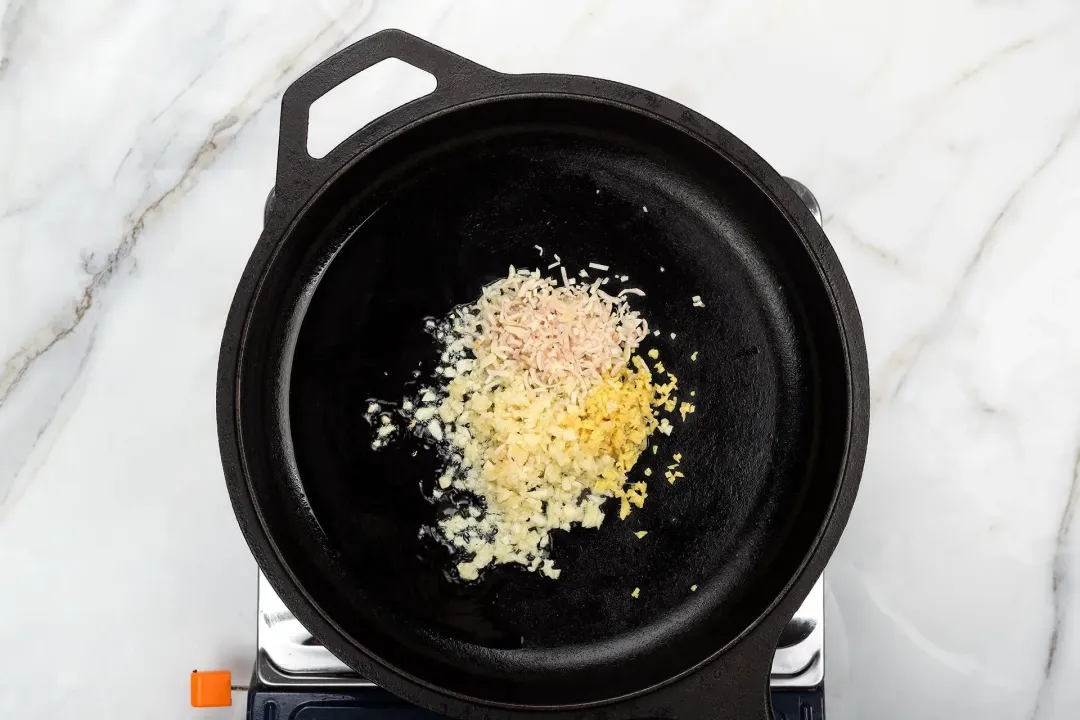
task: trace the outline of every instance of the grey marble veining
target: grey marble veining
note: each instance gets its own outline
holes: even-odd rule
[[[9,0],[0,10],[0,614],[0,716],[57,717],[88,706],[117,717],[185,716],[187,672],[196,667],[225,667],[244,678],[253,662],[256,572],[232,516],[219,467],[213,404],[216,355],[222,324],[237,279],[260,229],[262,202],[273,181],[278,102],[286,85],[321,58],[376,29],[399,26],[501,71],[594,74],[648,88],[696,108],[741,137],[779,170],[808,184],[825,207],[825,227],[850,277],[866,326],[874,402],[870,446],[862,489],[846,535],[827,573],[826,627],[829,718],[957,718],[1067,720],[1080,709],[1080,540],[1076,519],[1080,480],[1080,6],[1063,0],[792,3],[780,0],[499,3],[469,0],[128,3],[111,0]],[[241,717],[238,706],[202,717]],[[125,686],[101,684],[101,667]],[[375,106],[395,89],[389,84],[371,99]]]

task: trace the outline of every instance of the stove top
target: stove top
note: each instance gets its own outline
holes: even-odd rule
[[[253,679],[267,687],[322,687],[327,688],[374,687],[374,683],[357,674],[316,641],[287,608],[260,572],[258,590],[258,617],[257,640],[258,651]],[[776,687],[812,688],[821,684],[824,678],[823,655],[823,582],[819,579],[783,634],[772,664],[771,686]]]
[[[433,718],[433,714],[404,704],[349,668],[318,642],[290,612],[260,572],[258,583],[257,657],[248,696],[248,718],[263,720],[307,720],[386,717],[392,715],[396,718]],[[823,630],[823,583],[820,578],[783,633],[773,659],[770,681],[775,717],[779,720],[823,720],[824,641]],[[805,186],[789,177],[788,182],[807,205],[820,224],[822,216],[817,200]]]

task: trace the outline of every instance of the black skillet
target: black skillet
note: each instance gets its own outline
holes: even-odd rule
[[[220,444],[229,492],[243,533],[271,585],[314,636],[355,670],[412,702],[455,717],[551,716],[767,718],[767,678],[777,639],[834,550],[855,498],[869,430],[867,364],[859,314],[844,274],[823,232],[785,181],[743,143],[704,117],[655,94],[607,81],[570,75],[501,75],[399,31],[385,31],[345,48],[294,82],[283,96],[276,187],[267,208],[265,228],[239,284],[226,326],[220,358],[217,402]],[[506,565],[488,571],[474,584],[449,580],[449,551],[417,532],[437,516],[419,486],[432,483],[438,465],[432,454],[406,442],[373,453],[364,413],[368,398],[400,399],[418,366],[430,367],[435,350],[422,321],[471,300],[510,265],[543,268],[556,253],[573,271],[601,261],[648,293],[633,302],[663,334],[649,337],[686,393],[694,389],[697,412],[641,460],[632,477],[653,466],[646,506],[621,522],[613,512],[601,529],[554,533],[552,554],[563,571],[558,582]],[[436,76],[437,90],[368,124],[319,161],[306,153],[308,110],[314,100],[359,71],[392,56]],[[685,478],[673,485],[657,479],[672,454],[682,453]]]

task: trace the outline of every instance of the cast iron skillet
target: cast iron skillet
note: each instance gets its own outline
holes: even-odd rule
[[[867,442],[868,404],[867,367],[859,314],[842,270],[820,227],[781,176],[735,137],[687,108],[637,88],[580,76],[498,74],[399,31],[386,31],[346,48],[299,78],[283,96],[276,184],[260,239],[240,282],[223,336],[218,383],[219,444],[235,514],[258,563],[281,598],[315,637],[358,672],[419,705],[456,717],[550,716],[767,718],[769,663],[779,635],[825,565],[852,508]],[[623,523],[612,512],[601,529],[554,533],[553,554],[563,572],[558,582],[505,565],[468,584],[447,580],[448,552],[418,533],[438,512],[420,493],[436,477],[436,459],[406,442],[376,454],[363,414],[368,398],[400,399],[418,364],[429,368],[435,353],[421,320],[469,301],[510,266],[543,268],[556,252],[574,272],[591,261],[606,263],[648,293],[635,304],[663,333],[649,340],[679,379],[682,394],[694,389],[697,411],[636,468],[654,467],[647,504]],[[304,149],[310,103],[342,81],[390,56],[432,73],[438,89],[367,125],[319,161]],[[673,453],[682,453],[685,478],[673,485],[657,479]]]

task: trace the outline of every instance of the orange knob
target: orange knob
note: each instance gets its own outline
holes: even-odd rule
[[[232,696],[231,672],[222,670],[216,671],[192,671],[191,676],[191,706],[200,708],[232,706]]]

